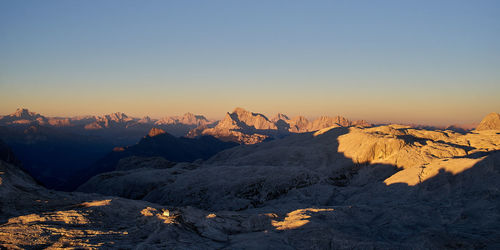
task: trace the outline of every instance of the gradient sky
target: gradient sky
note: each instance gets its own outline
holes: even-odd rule
[[[50,116],[65,116],[83,114],[100,114],[120,111],[135,116],[149,115],[155,117],[193,112],[217,119],[238,106],[269,115],[280,111],[291,116],[301,114],[311,117],[322,115],[343,115],[349,118],[393,122],[444,124],[477,122],[487,113],[500,110],[500,1],[435,1],[289,1],[133,1],[115,0],[75,1],[1,0],[0,5],[0,114],[12,113],[19,106]]]

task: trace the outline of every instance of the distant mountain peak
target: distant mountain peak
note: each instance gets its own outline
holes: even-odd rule
[[[0,123],[3,124],[22,124],[27,125],[35,123],[41,124],[45,124],[47,122],[47,118],[39,114],[34,112],[30,112],[28,109],[24,108],[18,108],[15,112],[5,116],[0,116]]]
[[[33,118],[39,116],[41,116],[40,115],[34,112],[30,112],[28,109],[24,108],[17,108],[15,112],[10,115],[19,118]]]

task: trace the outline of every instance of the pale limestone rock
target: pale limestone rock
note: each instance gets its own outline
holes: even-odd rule
[[[498,113],[493,112],[493,113],[488,114],[480,123],[476,128],[476,130],[480,131],[481,130],[500,130],[500,114]]]

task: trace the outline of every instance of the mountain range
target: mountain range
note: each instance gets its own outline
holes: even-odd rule
[[[199,158],[205,159],[225,148],[218,140],[242,144],[254,144],[286,137],[292,135],[312,132],[331,127],[354,127],[363,128],[371,125],[364,121],[351,121],[341,116],[331,117],[323,116],[311,121],[302,116],[292,118],[280,113],[269,119],[265,115],[237,108],[232,112],[228,112],[222,121],[212,121],[203,116],[190,113],[180,116],[165,117],[159,120],[148,118],[134,118],[120,112],[101,116],[84,116],[67,118],[47,117],[25,109],[18,109],[14,113],[0,117],[0,138],[8,144],[23,163],[25,169],[38,181],[47,187],[62,190],[71,190],[87,178],[99,173],[113,170],[121,159],[133,156],[146,157],[161,156],[172,162],[185,161],[191,162]],[[206,148],[214,147],[210,153],[196,154],[186,158],[173,157],[180,149],[185,150],[179,143],[188,141],[189,138]],[[476,130],[497,129],[500,122],[498,114],[492,113],[482,121]],[[207,150],[196,146],[190,152],[203,152]],[[170,138],[170,140],[159,140],[159,138]],[[461,130],[462,134],[469,130]],[[174,138],[183,136],[188,138]]]
[[[135,156],[136,152],[168,152],[192,150],[191,139],[173,137],[157,127],[149,131],[137,145],[116,148],[116,152],[136,151],[120,159],[112,171],[98,174],[79,187],[77,192],[62,192],[46,189],[38,184],[24,171],[15,151],[0,143],[0,248],[15,249],[65,248],[168,249],[373,249],[498,249],[500,245],[500,193],[498,187],[500,176],[500,130],[497,126],[498,115],[488,115],[476,130],[460,133],[449,130],[419,129],[397,124],[369,127],[336,125],[311,132],[295,133],[250,145],[238,145],[219,152],[205,160],[189,162],[173,162],[162,157],[149,155]],[[262,117],[248,120],[243,123],[262,130],[277,130]]]
[[[294,133],[301,133],[315,131],[333,126],[346,127],[352,126],[365,127],[372,125],[363,120],[355,121],[351,121],[343,117],[339,116],[334,117],[322,116],[311,122],[303,116],[299,116],[289,119],[286,115],[279,113],[270,120],[265,115],[248,111],[242,108],[236,108],[232,113],[228,112],[222,120],[218,122],[216,126],[212,128],[202,126],[193,130],[188,133],[188,137],[194,137],[202,135],[210,135],[225,141],[232,141],[245,144],[253,144],[261,142],[268,139],[279,138]]]
[[[201,115],[195,115],[191,113],[187,113],[182,116],[167,116],[157,120],[149,117],[137,118],[132,117],[120,112],[97,116],[81,116],[62,118],[64,117],[47,117],[23,108],[18,108],[14,113],[0,117],[0,126],[31,125],[65,128],[73,128],[73,130],[85,130],[88,132],[94,130],[108,130],[118,129],[141,130],[143,134],[154,126],[160,127],[177,136],[185,135],[189,130],[201,125],[209,125],[214,122],[207,119]]]

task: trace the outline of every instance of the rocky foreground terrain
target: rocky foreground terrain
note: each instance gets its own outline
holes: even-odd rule
[[[23,171],[19,163],[5,145],[1,145],[0,181],[0,247],[15,249],[40,248],[233,249],[387,249],[500,248],[500,128],[492,127],[463,134],[451,131],[415,129],[406,126],[389,125],[369,128],[332,126],[318,131],[291,135],[284,138],[252,145],[242,145],[220,152],[208,160],[175,164],[158,157],[129,157],[120,160],[115,171],[97,175],[71,193],[50,191],[38,185]]]

